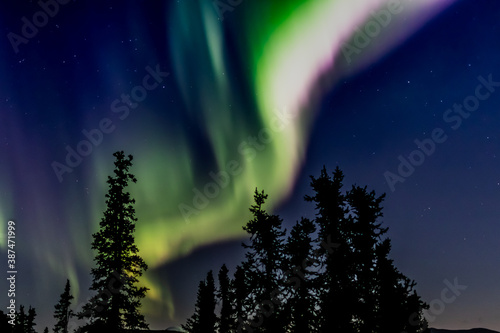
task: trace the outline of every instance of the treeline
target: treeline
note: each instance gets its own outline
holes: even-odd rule
[[[343,192],[343,173],[338,167],[330,177],[324,167],[318,178],[311,177],[312,195],[306,195],[305,200],[315,205],[316,213],[315,219],[300,218],[288,234],[282,226],[282,219],[277,215],[269,213],[263,208],[268,195],[256,190],[254,196],[255,202],[250,208],[253,218],[242,228],[249,234],[249,243],[241,244],[247,251],[244,259],[236,268],[231,277],[225,264],[219,270],[217,287],[211,270],[199,285],[194,313],[182,327],[191,333],[212,332],[262,332],[283,333],[287,332],[342,333],[416,333],[429,332],[422,310],[428,308],[415,291],[415,283],[398,270],[389,256],[391,248],[390,240],[385,235],[388,229],[381,224],[383,195],[377,196],[365,187],[354,186],[348,191]]]
[[[27,313],[23,305],[22,304],[17,311],[7,313],[7,314],[0,310],[0,332],[5,333],[36,333],[35,327],[36,325],[35,319],[37,314],[35,308],[29,306]],[[61,295],[59,302],[55,306],[54,317],[57,321],[52,332],[57,333],[68,333],[68,325],[69,319],[73,316],[73,312],[70,309],[71,301],[73,297],[70,292],[70,283],[68,279],[64,291]],[[42,333],[48,333],[49,329],[46,327]]]
[[[35,320],[36,316],[36,309],[30,306],[27,312],[22,304],[19,308],[19,311],[15,311],[12,316],[7,316],[9,315],[0,310],[0,332],[11,333],[34,333],[35,331],[34,327],[36,326]]]
[[[305,200],[315,205],[316,215],[314,219],[301,218],[288,233],[282,226],[283,220],[277,215],[268,213],[264,208],[267,195],[256,190],[251,208],[252,218],[243,228],[249,234],[249,242],[241,244],[247,251],[244,259],[231,275],[225,264],[219,269],[216,286],[212,270],[199,285],[194,313],[182,327],[190,333],[210,332],[321,333],[418,333],[429,332],[422,311],[428,307],[415,292],[415,283],[400,272],[389,257],[391,245],[381,221],[383,196],[377,196],[365,187],[353,186],[348,192],[343,190],[343,173],[337,168],[330,177],[324,167],[318,178],[311,177],[312,195],[306,195]],[[101,220],[99,231],[93,235],[91,247],[95,252],[95,267],[91,269],[92,283],[89,289],[95,293],[79,311],[73,312],[71,308],[72,297],[69,279],[54,309],[55,325],[52,330],[56,333],[79,332],[120,332],[149,328],[139,308],[148,289],[136,286],[139,278],[147,268],[134,241],[135,221],[134,201],[126,190],[129,183],[137,180],[130,170],[133,157],[120,151],[115,153],[115,173],[107,179],[106,209]],[[30,306],[27,313],[22,305],[17,312],[6,314],[0,310],[0,333],[35,333],[36,310]]]
[[[0,332],[5,333],[36,333],[35,327],[36,325],[35,319],[37,314],[35,308],[29,306],[27,313],[24,307],[22,304],[17,311],[6,313],[0,310]],[[68,279],[64,291],[61,295],[59,302],[54,307],[54,318],[56,319],[56,323],[53,329],[53,333],[69,333],[68,326],[70,318],[74,316],[74,312],[70,309],[72,297],[70,290],[70,283]],[[48,333],[49,331],[47,326],[43,331],[43,333]]]

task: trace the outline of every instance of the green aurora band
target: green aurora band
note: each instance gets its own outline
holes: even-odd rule
[[[179,110],[143,110],[140,129],[131,121],[119,125],[121,130],[106,138],[106,146],[91,155],[92,170],[85,175],[88,187],[77,191],[68,184],[63,184],[67,190],[60,203],[66,210],[60,218],[68,222],[66,231],[69,236],[66,253],[62,254],[49,229],[37,224],[32,231],[41,244],[35,254],[41,269],[49,269],[62,277],[71,279],[77,305],[84,302],[81,291],[87,288],[83,281],[78,281],[79,272],[93,268],[92,255],[89,249],[92,233],[96,231],[104,209],[107,176],[112,173],[112,151],[121,150],[134,155],[132,171],[139,181],[130,186],[131,195],[136,199],[137,224],[136,239],[141,255],[151,268],[141,282],[150,289],[143,309],[151,318],[161,318],[166,308],[170,319],[175,317],[174,304],[168,284],[158,278],[155,268],[186,255],[201,246],[244,237],[242,227],[250,216],[248,211],[255,188],[263,189],[270,195],[269,208],[276,207],[290,195],[304,158],[318,102],[324,92],[332,88],[339,79],[353,74],[374,62],[396,46],[452,1],[400,1],[401,12],[391,18],[391,23],[383,28],[372,43],[360,52],[351,63],[347,63],[342,51],[343,43],[352,42],[357,27],[373,21],[372,12],[387,8],[387,2],[382,0],[246,1],[223,13],[223,21],[211,2],[199,0],[174,3],[167,17],[168,47],[171,53],[170,76],[167,80],[174,80],[178,90]],[[166,124],[154,116],[160,112],[183,113],[189,125],[179,126],[174,122]],[[33,203],[41,221],[50,220],[41,190],[33,190],[41,201]],[[13,199],[3,195],[0,218],[5,224],[12,215]],[[214,188],[211,173],[219,174],[233,170],[238,170]],[[51,284],[51,277],[41,277],[37,283],[40,288]],[[141,139],[141,133],[148,133],[149,140],[146,145]],[[199,197],[206,189],[210,196],[205,201]],[[5,249],[5,237],[0,237],[0,246]],[[51,180],[41,188],[50,187]]]

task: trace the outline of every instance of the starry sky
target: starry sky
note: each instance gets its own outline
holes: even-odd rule
[[[142,308],[152,329],[181,324],[193,311],[197,285],[209,269],[217,271],[224,262],[231,270],[243,258],[242,241],[255,186],[269,193],[268,209],[282,216],[288,229],[301,216],[314,217],[314,209],[302,199],[309,192],[309,175],[317,175],[323,165],[332,171],[337,165],[344,171],[346,190],[354,183],[386,194],[384,219],[393,245],[392,255],[398,268],[418,283],[417,290],[430,305],[430,326],[449,329],[479,327],[500,330],[500,227],[498,221],[500,214],[500,65],[500,3],[493,0],[359,0],[324,0],[250,1],[246,0],[98,1],[45,0],[0,3],[0,161],[0,254],[7,260],[6,232],[8,220],[16,221],[17,303],[37,307],[39,330],[53,325],[52,313],[68,277],[72,284],[76,309],[88,298],[93,254],[89,247],[105,207],[106,179],[113,171],[113,151],[122,150],[134,156],[133,172],[139,181],[129,189],[136,202],[137,229],[136,242],[150,269],[140,282],[150,289]],[[7,306],[7,282],[0,278],[0,305]],[[450,283],[461,286],[448,303]]]

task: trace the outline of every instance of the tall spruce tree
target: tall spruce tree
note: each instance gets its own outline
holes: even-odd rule
[[[61,295],[58,304],[55,305],[55,310],[54,317],[57,321],[54,327],[53,331],[56,333],[68,333],[68,327],[69,319],[73,316],[73,312],[70,308],[71,304],[71,300],[74,298],[71,294],[70,280],[67,280],[64,291]]]
[[[314,192],[312,196],[306,195],[304,200],[315,203],[316,212],[315,222],[319,227],[317,242],[321,244],[329,244],[333,242],[339,246],[334,249],[321,247],[322,252],[321,259],[323,264],[322,273],[317,280],[317,287],[320,300],[319,330],[323,333],[332,332],[355,333],[353,322],[357,300],[354,282],[355,278],[354,273],[355,269],[352,245],[353,233],[351,219],[347,214],[346,197],[342,192],[344,174],[338,167],[333,173],[333,179],[328,173],[324,166],[318,178],[311,177],[311,186]]]
[[[23,305],[21,305],[19,311],[16,315],[15,325],[13,331],[16,333],[34,333],[36,324],[35,321],[36,315],[36,311],[34,307],[29,306],[27,314]]]
[[[376,247],[380,242],[381,236],[387,232],[387,228],[382,228],[379,219],[383,216],[381,204],[385,195],[377,197],[374,191],[368,192],[366,187],[353,186],[351,190],[347,192],[346,196],[353,233],[352,241],[353,257],[355,270],[357,303],[355,309],[355,326],[358,332],[363,333],[372,333],[376,324],[375,320],[376,298],[377,283],[375,278],[376,258]]]
[[[30,306],[28,310],[27,320],[26,321],[25,332],[28,333],[32,333],[36,332],[35,329],[36,324],[35,322],[36,314],[37,316],[36,312],[35,308],[34,308]]]
[[[97,252],[94,261],[97,266],[90,271],[93,279],[90,289],[97,292],[78,315],[79,319],[89,319],[83,329],[105,330],[109,332],[121,331],[125,329],[143,329],[148,328],[144,317],[139,311],[141,304],[141,299],[145,297],[147,288],[137,286],[138,279],[147,268],[146,262],[138,255],[139,250],[135,244],[134,234],[136,219],[133,205],[135,201],[125,189],[130,182],[136,183],[136,178],[129,170],[132,165],[133,156],[125,157],[124,152],[120,151],[113,154],[116,158],[115,162],[114,177],[109,176],[107,181],[109,188],[106,197],[106,209],[100,223],[100,230],[93,235],[92,249]]]
[[[314,332],[315,328],[316,314],[317,310],[315,306],[317,303],[313,282],[315,273],[312,265],[314,260],[313,255],[313,250],[312,235],[316,230],[314,223],[308,219],[303,218],[292,227],[286,244],[287,264],[290,268],[290,273],[291,277],[288,280],[293,287],[293,291],[288,302],[291,318],[291,328],[293,332]]]
[[[405,276],[394,266],[393,261],[389,258],[389,254],[391,247],[389,239],[385,239],[376,247],[377,266],[375,271],[376,275],[377,294],[376,323],[377,332],[396,332],[419,333],[427,332],[427,323],[423,316],[422,310],[428,308],[428,305],[420,299],[414,288],[416,283]]]
[[[218,294],[218,298],[220,301],[220,317],[218,325],[219,333],[228,333],[235,329],[236,329],[236,317],[234,303],[234,293],[232,284],[230,279],[228,275],[229,272],[225,264],[221,268],[218,275],[219,287]]]
[[[23,305],[21,305],[19,310],[16,314],[16,318],[14,327],[12,332],[19,333],[34,333],[36,324],[35,319],[37,314],[35,308],[29,306],[27,314]]]
[[[247,317],[249,312],[252,307],[252,303],[250,297],[251,288],[249,284],[246,276],[248,269],[246,262],[236,267],[232,283],[234,295],[234,308],[236,319],[236,328],[238,332],[243,332],[245,326],[249,325],[247,322]]]
[[[216,301],[216,293],[214,280],[212,271],[210,270],[207,274],[205,281],[200,281],[198,290],[197,299],[195,306],[195,311],[193,314],[182,327],[190,333],[195,333],[216,332],[217,317],[215,313]]]
[[[427,326],[421,311],[427,306],[415,292],[415,282],[400,273],[388,257],[390,249],[390,241],[381,239],[388,229],[381,224],[383,195],[377,197],[374,191],[368,192],[366,187],[354,186],[343,195],[342,188],[343,173],[337,167],[331,178],[323,167],[319,178],[312,177],[311,185],[315,193],[314,196],[305,196],[306,201],[315,202],[317,211],[315,222],[319,225],[318,242],[329,243],[328,237],[341,245],[333,251],[324,251],[322,258],[323,265],[318,282],[321,310],[319,331],[323,333],[335,331],[365,333],[392,332],[405,332],[417,333],[424,332]]]
[[[23,305],[20,305],[19,310],[16,314],[14,329],[13,331],[16,333],[25,333],[26,331],[27,317]]]
[[[208,331],[211,332],[216,332],[217,317],[215,313],[216,301],[216,292],[214,278],[211,269],[207,274],[205,286],[203,291],[202,300],[200,307],[200,325],[204,332]]]
[[[4,332],[9,333],[13,331],[13,324],[12,326],[9,322],[11,319],[8,315],[1,310],[0,311],[0,332]]]
[[[280,294],[284,288],[283,278],[284,258],[284,236],[287,231],[282,229],[282,221],[279,216],[270,214],[263,208],[264,203],[268,196],[263,190],[260,194],[256,188],[254,196],[255,203],[250,208],[253,217],[243,228],[250,236],[250,245],[242,244],[248,251],[246,254],[246,263],[247,271],[245,272],[248,285],[252,291],[250,299],[253,301],[253,325],[259,327],[259,331],[277,333],[285,331],[287,324],[285,316],[286,314],[279,305],[271,301],[276,298],[275,294]]]
[[[199,282],[197,294],[197,300],[196,300],[194,313],[192,314],[190,318],[187,319],[186,323],[182,325],[183,329],[190,333],[196,333],[201,332],[200,321],[200,307],[201,307],[203,303],[202,298],[204,294],[204,290],[206,286],[206,282],[203,280]]]

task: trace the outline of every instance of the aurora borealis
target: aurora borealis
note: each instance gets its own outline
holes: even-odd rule
[[[153,329],[184,322],[194,299],[197,282],[206,272],[206,265],[235,262],[255,186],[268,192],[270,208],[291,221],[312,212],[300,201],[307,188],[308,174],[316,174],[322,165],[342,167],[349,181],[371,186],[378,192],[388,192],[385,216],[391,230],[397,263],[417,284],[427,302],[439,296],[443,280],[457,277],[473,290],[476,282],[481,292],[462,296],[431,324],[451,328],[472,325],[500,329],[500,322],[485,315],[482,306],[483,285],[498,289],[499,285],[467,280],[466,267],[456,271],[447,266],[456,258],[470,258],[472,251],[455,253],[463,238],[474,239],[475,231],[493,237],[494,232],[485,231],[500,214],[492,203],[499,190],[484,184],[473,196],[483,204],[481,210],[468,207],[477,229],[471,228],[460,208],[465,208],[467,184],[475,178],[462,175],[461,163],[477,170],[497,184],[495,164],[479,155],[484,151],[491,157],[499,147],[496,142],[485,148],[475,141],[477,137],[497,138],[493,124],[497,124],[498,97],[493,94],[469,120],[440,147],[411,178],[391,194],[382,173],[397,168],[398,155],[412,152],[415,138],[429,137],[429,131],[441,124],[442,112],[474,91],[478,75],[498,77],[498,26],[490,26],[500,15],[500,7],[492,1],[481,1],[423,0],[385,1],[381,0],[189,1],[43,1],[1,4],[0,19],[4,34],[0,51],[0,215],[2,256],[6,248],[4,233],[9,218],[18,223],[19,304],[34,304],[39,314],[39,331],[51,324],[52,309],[68,277],[71,281],[77,305],[86,300],[93,255],[89,247],[104,208],[105,182],[113,167],[112,153],[120,149],[134,156],[132,171],[139,181],[129,189],[136,200],[137,223],[136,242],[150,269],[142,281],[150,290],[143,309]],[[485,236],[469,249],[480,248],[482,266],[492,266],[495,244]],[[46,22],[32,31],[22,25],[44,17],[38,13],[51,4]],[[483,322],[453,323],[453,318],[480,317],[483,312]],[[499,297],[486,300],[496,312],[500,311],[500,295],[488,292]],[[199,249],[218,254],[217,259],[202,256]],[[456,189],[454,179],[468,180]],[[448,229],[460,235],[448,240]],[[481,130],[487,122],[492,133]],[[11,32],[24,38],[13,41]],[[454,163],[457,156],[469,158]]]

